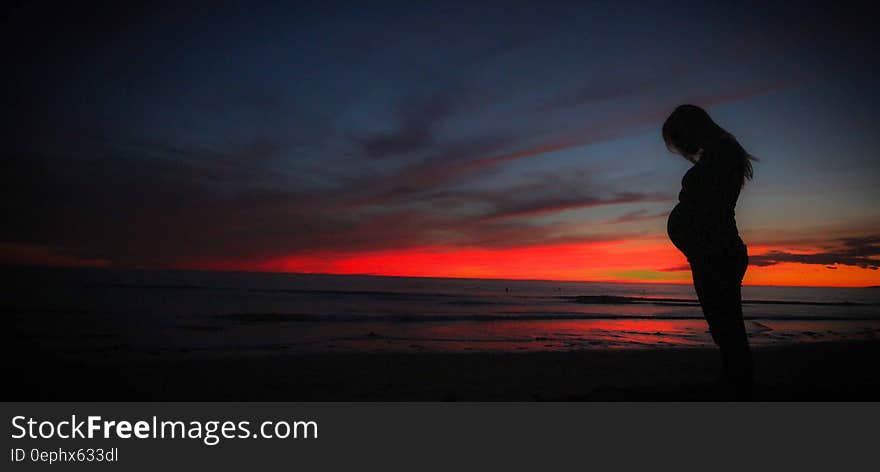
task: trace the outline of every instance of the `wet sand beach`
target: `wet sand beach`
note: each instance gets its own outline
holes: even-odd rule
[[[521,352],[440,353],[428,352],[277,354],[244,357],[131,359],[120,353],[109,353],[87,362],[19,356],[6,371],[15,387],[6,391],[6,400],[123,401],[149,400],[164,401],[629,401],[708,401],[727,400],[714,382],[718,372],[718,352],[704,347],[624,350],[590,350],[566,352]],[[875,365],[880,356],[880,341],[858,342],[822,342],[757,348],[755,352],[758,385],[753,399],[761,401],[876,401],[880,396],[880,373]]]

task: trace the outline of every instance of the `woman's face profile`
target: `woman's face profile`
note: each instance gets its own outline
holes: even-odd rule
[[[679,155],[690,161],[695,163],[699,161],[702,154],[702,149],[698,150],[696,154],[687,154],[682,151],[676,147],[673,143],[668,140],[664,140],[667,148],[669,152]]]
[[[683,156],[682,152],[670,141],[669,140],[665,140],[665,144],[668,151],[674,154],[682,155]]]

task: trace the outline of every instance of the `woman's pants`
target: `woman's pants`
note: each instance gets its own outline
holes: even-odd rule
[[[736,388],[750,388],[754,378],[754,369],[743,318],[741,294],[741,284],[748,265],[747,247],[741,243],[712,254],[688,258],[691,267],[695,289],[714,341],[721,350],[725,382]]]

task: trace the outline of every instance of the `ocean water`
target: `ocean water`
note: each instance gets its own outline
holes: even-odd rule
[[[492,280],[181,271],[84,269],[18,269],[4,269],[8,286],[0,302],[0,308],[12,328],[12,352],[41,352],[74,359],[78,356],[218,356],[297,352],[439,351],[444,352],[659,348],[712,346],[712,342],[691,285]],[[756,346],[823,341],[875,339],[880,333],[880,288],[813,288],[744,286],[744,311],[751,342]]]

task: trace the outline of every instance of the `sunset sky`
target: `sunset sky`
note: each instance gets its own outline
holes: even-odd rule
[[[874,19],[858,10],[801,3],[797,12],[761,3],[724,7],[708,2],[659,3],[505,2],[364,2],[361,8],[321,1],[302,6],[227,2],[209,9],[188,6],[92,8],[78,2],[64,11],[30,2],[5,19],[2,49],[7,59],[2,201],[5,222],[0,233],[0,263],[18,265],[140,267],[613,281],[690,282],[685,260],[667,239],[665,225],[689,162],[668,153],[659,134],[663,120],[680,102],[702,105],[760,161],[737,206],[737,222],[752,259],[745,284],[857,286],[880,285],[880,103]]]

